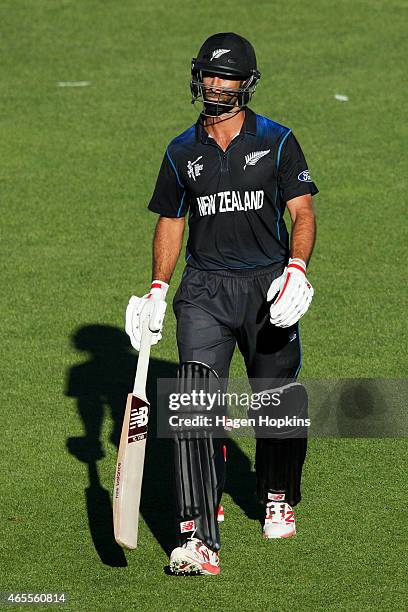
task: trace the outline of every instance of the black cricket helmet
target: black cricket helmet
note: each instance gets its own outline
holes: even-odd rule
[[[201,47],[197,58],[192,58],[191,81],[192,104],[200,100],[203,104],[202,115],[212,117],[227,113],[233,114],[247,105],[255,90],[261,74],[257,69],[257,63],[254,48],[248,40],[234,33],[218,33],[208,38]],[[204,86],[203,77],[213,75],[224,79],[241,81],[240,87],[232,89],[221,87],[212,88]]]

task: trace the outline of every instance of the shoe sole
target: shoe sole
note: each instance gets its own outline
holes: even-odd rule
[[[215,569],[219,571],[211,571],[207,570],[199,564],[185,559],[180,559],[170,562],[170,570],[173,574],[178,575],[216,575],[220,573],[220,567]]]
[[[275,536],[267,536],[264,532],[263,535],[263,539],[267,540],[270,539],[285,539],[293,537],[296,535],[296,531],[293,532],[285,535]]]

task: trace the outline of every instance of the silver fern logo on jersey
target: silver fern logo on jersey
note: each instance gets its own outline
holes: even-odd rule
[[[210,61],[213,61],[213,59],[217,59],[223,55],[231,51],[229,50],[231,49],[217,49],[212,52],[212,57],[211,55]]]
[[[243,168],[245,170],[247,166],[252,165],[250,166],[254,166],[259,160],[270,152],[270,149],[262,151],[258,151],[250,153],[245,156],[245,164]]]

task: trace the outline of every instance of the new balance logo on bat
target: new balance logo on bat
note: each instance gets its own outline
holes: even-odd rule
[[[132,403],[129,421],[128,436],[128,442],[135,442],[140,440],[146,437],[147,433],[148,415],[149,413],[148,406],[139,404],[140,400],[134,397],[132,400]]]
[[[245,170],[247,166],[251,165],[252,166],[256,164],[259,160],[270,152],[270,149],[262,151],[258,151],[250,153],[245,156],[245,164],[243,168]]]

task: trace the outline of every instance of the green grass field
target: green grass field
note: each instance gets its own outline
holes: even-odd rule
[[[124,309],[130,294],[143,295],[150,282],[151,234],[157,217],[145,210],[167,142],[197,119],[189,100],[189,62],[206,36],[218,31],[238,31],[256,46],[262,78],[251,108],[291,127],[299,138],[320,191],[316,199],[319,235],[309,274],[317,294],[302,326],[304,378],[403,378],[407,369],[405,328],[407,237],[405,212],[406,130],[402,84],[405,71],[407,2],[400,0],[323,0],[249,3],[125,0],[2,0],[0,7],[0,124],[2,396],[0,589],[4,591],[69,593],[68,610],[372,610],[406,610],[406,442],[402,439],[311,439],[303,483],[303,500],[298,511],[298,536],[291,541],[263,542],[253,508],[253,440],[244,440],[233,448],[226,494],[221,576],[214,578],[173,578],[164,572],[171,539],[169,448],[163,440],[149,439],[138,550],[125,555],[113,544],[110,500],[116,457],[115,439],[136,359],[123,332]],[[174,316],[169,308],[163,340],[153,353],[150,393],[154,395],[154,377],[173,372],[177,359]],[[234,356],[232,375],[245,373],[240,355]],[[180,260],[170,291],[172,299],[184,266]],[[86,87],[59,87],[65,81],[90,81]],[[335,94],[348,95],[348,103],[335,100]]]

